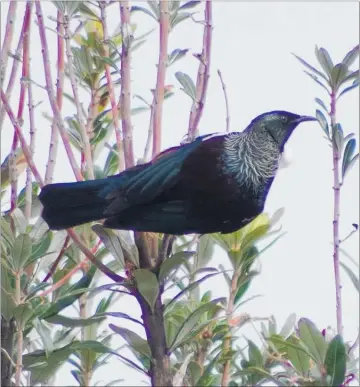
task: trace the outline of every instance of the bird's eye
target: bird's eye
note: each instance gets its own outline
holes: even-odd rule
[[[287,118],[285,116],[281,116],[280,118],[282,122],[286,123],[287,122]]]

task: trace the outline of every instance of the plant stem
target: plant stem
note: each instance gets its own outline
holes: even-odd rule
[[[196,89],[196,100],[193,104],[191,110],[189,121],[188,136],[191,142],[195,138],[200,120],[201,119],[206,99],[207,88],[210,75],[211,50],[212,46],[212,0],[205,0],[205,23],[203,39],[203,45],[202,52],[199,59],[200,63],[197,76]]]
[[[225,103],[226,113],[226,132],[229,132],[230,130],[230,121],[229,106],[227,93],[226,88],[226,86],[223,79],[222,74],[220,70],[217,71],[219,76],[222,87],[224,94]]]
[[[153,387],[172,386],[172,379],[169,354],[167,352],[163,312],[163,306],[161,300],[161,295],[159,295],[154,307],[154,311],[152,311],[149,305],[140,294],[136,293],[136,297],[140,305],[142,312],[142,317],[146,333],[152,356],[150,368],[151,383]]]
[[[14,337],[16,330],[15,318],[11,318],[8,322],[3,315],[1,321],[1,348],[2,352],[1,359],[1,386],[11,386],[12,384],[11,379],[13,375],[13,372],[16,367],[16,363],[12,360],[13,352]],[[3,354],[5,351],[6,355]]]
[[[341,150],[337,149],[337,146],[334,140],[334,135],[336,123],[336,94],[333,90],[330,97],[331,99],[331,106],[330,113],[333,141],[332,140],[333,160],[333,172],[334,184],[333,188],[334,192],[334,207],[333,230],[333,244],[334,248],[333,253],[333,258],[335,282],[336,300],[337,331],[343,337],[342,311],[341,288],[339,254],[340,239],[339,236],[340,206],[340,189],[341,189],[339,173],[339,164],[341,156]]]
[[[227,308],[227,319],[229,332],[228,333],[224,340],[223,347],[223,353],[226,355],[231,348],[231,333],[230,331],[231,327],[230,320],[231,322],[234,306],[234,302],[237,290],[237,286],[240,273],[238,271],[234,271],[231,282],[229,297]],[[230,378],[231,364],[231,358],[225,361],[222,377],[221,384],[222,387],[227,387],[229,383]]]
[[[44,66],[45,77],[46,83],[46,87],[53,114],[57,122],[57,126],[63,141],[66,152],[71,166],[75,176],[78,181],[84,180],[83,178],[71,147],[68,134],[54,95],[54,91],[53,86],[50,66],[49,53],[44,23],[42,10],[40,1],[35,1],[36,11],[37,18],[42,49],[42,53]]]
[[[15,386],[21,386],[22,363],[23,349],[23,328],[22,324],[17,323],[17,356],[15,374]],[[17,306],[20,306],[22,301],[21,298],[21,272],[17,272],[15,275],[15,301]]]
[[[17,1],[11,1],[9,4],[8,13],[6,23],[4,38],[1,51],[0,58],[0,83],[2,88],[5,77],[10,49],[12,41],[15,22],[16,10],[18,3]]]
[[[63,20],[62,12],[58,11],[57,14],[57,70],[56,97],[56,102],[60,113],[62,109],[63,94],[64,82],[65,75],[64,70],[64,40],[62,36],[64,35]],[[51,130],[51,136],[50,140],[48,158],[46,166],[45,179],[45,184],[48,184],[52,182],[56,160],[57,153],[58,147],[58,141],[59,131],[56,122],[55,117],[52,121]]]
[[[80,101],[78,90],[77,82],[74,71],[73,57],[71,47],[69,25],[70,20],[67,15],[63,15],[64,22],[63,24],[64,28],[66,53],[68,65],[68,71],[76,108],[77,116],[81,133],[82,138],[83,150],[85,158],[87,174],[89,179],[94,179],[94,174],[92,157],[89,136],[86,129],[85,124],[85,119],[83,114],[83,110],[81,106]]]
[[[167,65],[169,28],[169,1],[160,1],[159,5],[160,9],[160,27],[159,38],[160,42],[159,55],[157,70],[156,88],[154,94],[154,102],[153,125],[153,144],[152,157],[155,157],[161,150],[162,121],[162,116],[164,96],[165,83],[166,69]]]
[[[116,101],[114,87],[111,74],[111,70],[109,64],[105,63],[105,72],[107,83],[107,88],[109,95],[111,106],[113,123],[115,131],[116,137],[118,161],[118,168],[120,173],[124,168],[124,152],[122,152],[122,146],[120,129],[119,118],[119,113]],[[102,23],[103,30],[104,52],[104,57],[109,57],[109,37],[107,23],[106,2],[100,0],[99,5],[101,14],[100,18]]]
[[[131,115],[131,35],[130,12],[129,0],[125,0],[120,2],[120,13],[122,40],[121,63],[121,91],[120,100],[118,106],[121,112],[122,128],[123,134],[125,169],[131,167],[135,164],[133,145]],[[120,141],[120,135],[119,130],[116,130],[118,148]],[[119,147],[118,151],[120,154],[121,150]]]

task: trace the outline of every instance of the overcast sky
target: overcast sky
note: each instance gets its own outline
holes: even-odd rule
[[[230,106],[231,130],[241,132],[256,115],[271,110],[287,110],[300,114],[314,115],[316,107],[314,98],[319,97],[328,102],[321,88],[304,73],[302,65],[290,53],[295,53],[317,66],[314,53],[316,44],[327,49],[336,63],[341,61],[347,52],[358,43],[358,4],[347,2],[270,3],[250,2],[215,2],[213,8],[213,40],[211,76],[205,111],[200,126],[200,134],[225,131],[225,108],[223,92],[216,72],[220,69],[226,84]],[[264,295],[245,305],[242,311],[256,317],[275,315],[280,327],[290,313],[296,312],[298,316],[311,318],[320,329],[336,325],[335,300],[332,253],[332,210],[333,204],[331,151],[316,121],[300,125],[287,144],[286,153],[291,163],[289,167],[280,171],[271,189],[265,209],[271,214],[281,207],[286,209],[281,221],[282,229],[288,233],[260,258],[261,275],[253,281],[248,295]],[[181,90],[173,74],[179,70],[187,73],[195,80],[198,63],[190,54],[168,70],[166,83],[175,85],[176,96],[165,102],[163,122],[163,148],[179,144],[186,131],[191,101]],[[149,89],[154,88],[158,50],[158,30],[148,37],[148,42],[134,53],[132,67],[133,93],[140,94],[150,100]],[[345,237],[352,229],[352,223],[359,223],[359,170],[357,164],[346,179],[341,198],[341,238]],[[344,272],[341,272],[343,287],[343,309],[346,340],[355,340],[359,326],[358,294]],[[51,113],[43,90],[34,86],[35,102],[44,101],[37,109],[36,125],[38,132],[36,162],[44,174],[51,125],[42,116],[42,112]],[[201,51],[202,26],[187,20],[171,33],[169,50],[189,48],[193,54]],[[359,133],[359,95],[357,90],[345,95],[338,105],[338,118],[346,133],[355,132],[357,140]],[[119,367],[119,363],[115,360],[98,371],[94,380],[109,381],[118,377],[126,378],[126,384],[137,385],[143,378],[131,370]],[[39,85],[44,85],[41,52],[37,26],[32,16],[31,61],[32,77]],[[136,157],[141,158],[148,128],[148,114],[144,113],[133,118]],[[74,177],[68,165],[62,145],[60,145],[55,181],[73,181]],[[153,19],[138,13],[132,19],[138,26],[136,33],[140,34],[157,26]],[[5,121],[1,144],[2,159],[8,154],[13,133],[11,125]],[[342,246],[357,262],[359,255],[358,236],[356,235]],[[227,295],[227,289],[219,276],[202,289],[217,289],[215,296]],[[138,307],[121,299],[116,308],[139,316]],[[111,34],[119,24],[118,7],[109,12],[109,29]],[[48,30],[49,47],[52,51],[53,78],[55,82],[55,34]],[[218,249],[211,264],[215,266],[221,263],[229,267],[225,254]],[[72,376],[65,369],[57,379],[58,386],[73,382]],[[18,6],[15,43],[21,26],[25,2]],[[56,9],[51,3],[41,2],[46,15],[56,15]],[[1,6],[2,33],[4,31],[8,5]],[[63,112],[64,117],[74,114],[71,106],[65,102]],[[13,93],[12,106],[17,110],[18,87]],[[250,327],[243,331],[249,337],[256,337]],[[341,256],[345,263],[357,270],[346,257]],[[47,26],[53,27],[54,23],[46,19]],[[194,17],[199,20],[203,17],[201,12]],[[113,323],[129,326],[118,320]],[[29,127],[25,121],[24,132]]]

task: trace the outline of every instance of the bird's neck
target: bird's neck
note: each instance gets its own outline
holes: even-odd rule
[[[256,193],[260,194],[265,193],[264,190],[268,191],[278,168],[280,156],[280,150],[278,145],[269,135],[265,129],[246,132],[229,134],[224,141],[223,166],[226,173],[229,173],[236,178],[240,186],[244,185]]]

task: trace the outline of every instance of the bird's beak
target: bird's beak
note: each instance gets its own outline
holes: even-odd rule
[[[299,123],[307,121],[315,121],[318,119],[312,116],[300,116],[299,118],[294,121],[297,123]]]

